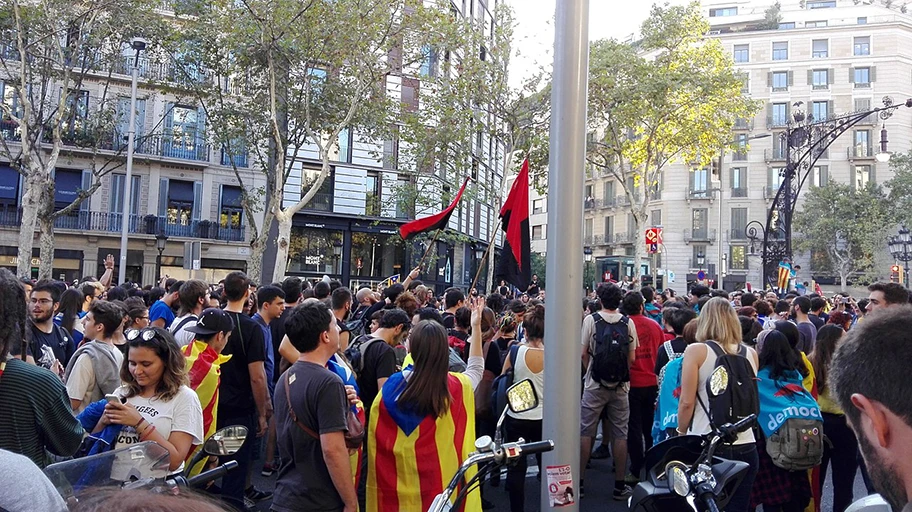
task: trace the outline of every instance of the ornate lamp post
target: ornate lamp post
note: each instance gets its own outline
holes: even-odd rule
[[[793,262],[792,233],[792,219],[800,192],[818,160],[838,137],[870,116],[876,114],[883,120],[890,118],[897,109],[903,106],[912,108],[912,98],[896,105],[891,97],[885,96],[882,100],[883,106],[865,111],[858,111],[815,121],[812,115],[800,110],[803,102],[793,104],[798,109],[788,121],[785,131],[779,136],[786,148],[785,166],[778,172],[783,179],[768,211],[765,224],[755,221],[748,223],[746,231],[752,247],[761,240],[760,251],[762,262],[762,280],[764,284],[776,285],[777,269],[780,262],[786,259]],[[875,159],[880,162],[888,162],[890,155],[887,149],[887,134],[885,126],[881,131],[880,150]]]
[[[891,236],[888,245],[891,254],[895,260],[902,261],[904,265],[904,284],[908,289],[909,283],[909,279],[908,275],[909,271],[909,261],[912,261],[912,234],[908,228],[904,225],[900,228],[898,236]]]
[[[591,278],[591,264],[593,256],[592,248],[587,246],[583,249],[584,255],[585,266],[584,281],[584,287],[588,292],[589,286],[589,283],[595,280]]]
[[[161,276],[162,254],[166,247],[166,243],[168,239],[168,236],[161,232],[156,235],[156,248],[158,252],[156,263],[156,278],[155,282],[157,283],[161,280]]]

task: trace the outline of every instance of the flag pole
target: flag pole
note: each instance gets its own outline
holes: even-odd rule
[[[485,262],[489,255],[494,245],[495,238],[496,239],[498,232],[496,228],[492,237],[488,244],[487,248],[483,256],[479,261],[478,265],[478,269],[476,273],[471,286],[469,289],[469,293],[474,290]]]
[[[432,248],[434,247],[440,233],[443,230],[441,229],[436,230],[433,238],[429,244],[424,254],[420,260],[416,267],[420,269],[423,266],[424,262],[430,253]]]

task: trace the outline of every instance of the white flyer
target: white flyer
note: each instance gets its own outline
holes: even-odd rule
[[[575,502],[573,487],[573,479],[570,465],[559,465],[557,466],[547,466],[546,470],[550,502],[550,507],[555,508],[567,506]]]

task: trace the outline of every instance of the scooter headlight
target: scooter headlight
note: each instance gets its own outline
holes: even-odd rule
[[[686,497],[690,491],[690,487],[686,470],[687,470],[687,466],[681,462],[677,461],[673,461],[666,464],[665,472],[668,483],[669,489],[676,494],[682,497]]]

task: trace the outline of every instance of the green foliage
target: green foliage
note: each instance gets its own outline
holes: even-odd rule
[[[904,224],[908,226],[912,226],[912,150],[909,153],[892,155],[889,164],[894,177],[884,185],[889,191],[888,199],[893,208],[894,221],[898,224]]]
[[[780,3],[777,1],[765,10],[764,15],[764,20],[757,26],[761,30],[775,30],[779,28],[782,19]]]
[[[826,258],[829,267],[844,281],[851,275],[859,275],[862,281],[876,278],[875,256],[884,249],[887,228],[894,223],[893,214],[894,208],[889,204],[882,188],[873,183],[860,190],[845,184],[831,181],[824,186],[812,188],[807,193],[801,210],[795,213],[794,222],[796,247],[800,250],[809,251],[819,259]]]
[[[546,287],[546,257],[544,253],[531,252],[531,272],[539,277],[540,288],[545,289]]]

